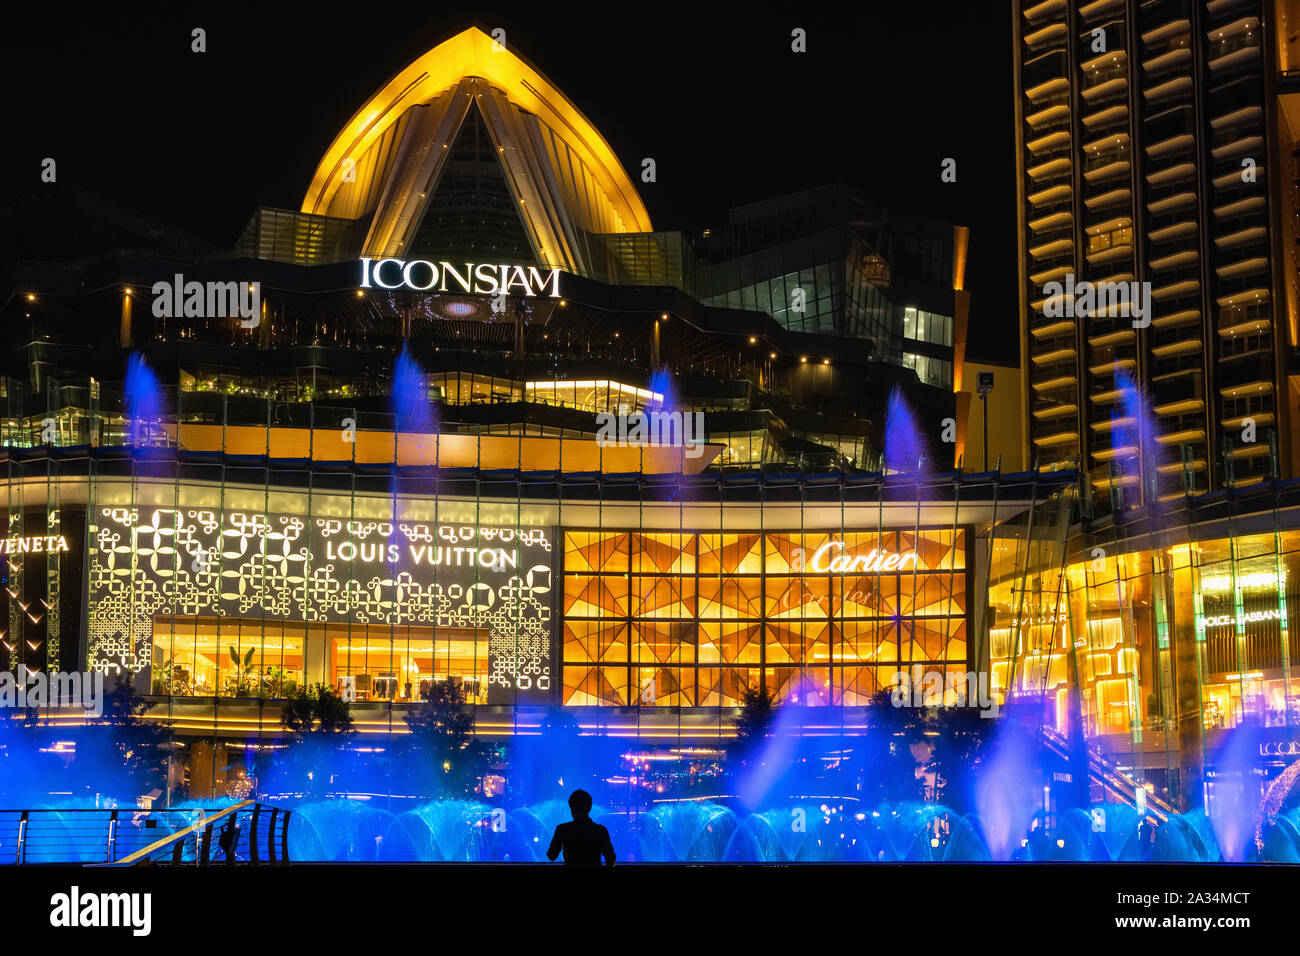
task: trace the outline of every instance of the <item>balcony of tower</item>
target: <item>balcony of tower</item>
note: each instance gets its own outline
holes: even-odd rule
[[[1040,291],[1047,283],[1055,281],[1064,281],[1066,274],[1070,274],[1074,271],[1073,254],[1066,256],[1061,256],[1042,264],[1042,268],[1037,272],[1030,274],[1029,279],[1034,292]]]
[[[1032,443],[1045,457],[1050,456],[1050,460],[1057,463],[1071,462],[1077,457],[1079,448],[1079,433],[1073,429],[1046,434],[1033,434]]]
[[[1209,46],[1208,65],[1212,74],[1226,74],[1235,70],[1247,68],[1259,62],[1262,31],[1257,17],[1244,16],[1206,32]]]
[[[1071,138],[1068,129],[1062,128],[1039,136],[1026,142],[1025,146],[1030,155],[1028,161],[1037,164],[1059,156],[1068,155]]]
[[[1128,176],[1130,171],[1130,146],[1128,133],[1113,135],[1084,144],[1083,151],[1084,178],[1094,190],[1100,186]]]
[[[1131,213],[1132,191],[1127,185],[1119,185],[1102,192],[1098,192],[1087,197],[1084,201],[1085,208],[1089,214],[1111,216]],[[1123,213],[1118,212],[1122,209]]]
[[[1042,215],[1053,213],[1062,209],[1069,210],[1071,206],[1072,189],[1067,182],[1045,186],[1027,194],[1026,199],[1033,208],[1033,214]]]
[[[1126,53],[1123,49],[1096,56],[1079,66],[1082,77],[1080,89],[1085,111],[1093,111],[1101,107],[1111,105],[1114,100],[1126,93],[1128,81],[1128,62]]]
[[[1266,157],[1266,145],[1264,137],[1256,127],[1239,127],[1226,131],[1223,135],[1215,137],[1215,143],[1222,143],[1211,150],[1211,155],[1216,165],[1216,178],[1227,173],[1225,167],[1230,164],[1235,167],[1234,172],[1240,173],[1243,167],[1241,162],[1242,158]]]
[[[1183,36],[1190,38],[1191,28],[1191,21],[1185,15],[1172,19],[1162,20],[1141,34],[1141,39],[1144,49],[1149,53],[1154,50],[1160,49]],[[1182,4],[1183,8],[1181,12],[1185,12],[1185,4]]]
[[[1267,200],[1262,196],[1256,195],[1236,199],[1216,205],[1212,211],[1220,227],[1228,222],[1245,220],[1253,216],[1258,217],[1261,222],[1267,222]]]
[[[1064,17],[1067,11],[1067,5],[1066,0],[1044,0],[1044,2],[1031,3],[1023,9],[1022,13],[1027,25],[1032,28],[1036,28],[1051,18]]]
[[[1026,114],[1025,121],[1029,133],[1034,136],[1043,136],[1061,129],[1069,129],[1070,110],[1067,96],[1062,95],[1053,98],[1047,103]]]
[[[1216,326],[1220,332],[1248,327],[1252,323],[1260,321],[1272,322],[1272,298],[1270,290],[1262,285],[1233,294],[1220,296],[1216,301],[1218,322]]]
[[[1087,135],[1091,138],[1101,137],[1109,133],[1127,131],[1128,126],[1129,112],[1127,102],[1104,106],[1106,107],[1084,113],[1082,119],[1083,126]]]
[[[1047,237],[1047,241],[1037,242],[1027,249],[1037,268],[1046,268],[1068,256],[1072,259],[1073,241],[1068,230],[1063,231],[1057,230],[1060,234],[1053,237]]]
[[[1149,44],[1147,48],[1150,54],[1141,62],[1148,86],[1157,85],[1173,75],[1184,76],[1190,75],[1193,57],[1190,47],[1190,29],[1175,39],[1170,45],[1153,51]]]
[[[1052,186],[1058,185],[1062,182],[1067,182],[1072,162],[1067,154],[1043,162],[1039,162],[1026,167],[1026,174],[1032,183],[1036,184],[1039,189],[1043,189]],[[1061,174],[1061,180],[1049,183],[1042,181],[1057,174]]]
[[[1050,241],[1070,235],[1073,218],[1067,201],[1064,208],[1050,208],[1026,223],[1033,236],[1033,240],[1036,244]]]
[[[1187,166],[1189,174],[1185,183],[1169,181],[1164,192],[1168,194],[1154,198],[1146,204],[1149,219],[1148,230],[1184,222],[1196,223],[1197,216],[1196,195],[1192,188],[1190,173],[1194,171],[1192,164],[1182,164]]]
[[[1235,167],[1224,173],[1214,176],[1211,180],[1215,198],[1222,205],[1248,196],[1258,191],[1258,184],[1266,174],[1267,168],[1262,162],[1257,162],[1255,166],[1251,167],[1254,181],[1249,181],[1242,176],[1244,167]]]
[[[1149,229],[1147,236],[1153,248],[1180,243],[1194,243],[1198,232],[1197,221],[1190,217],[1183,219],[1177,219],[1168,225],[1161,225]],[[1155,222],[1148,225],[1155,226]]]
[[[1178,75],[1146,87],[1143,91],[1144,100],[1150,108],[1167,105],[1177,97],[1190,96],[1193,90],[1193,81],[1190,75]]]
[[[1102,17],[1110,15],[1117,15],[1123,11],[1124,0],[1092,0],[1092,2],[1082,4],[1078,11],[1081,21],[1087,24],[1091,24]]]
[[[1124,347],[1131,349],[1136,349],[1136,332],[1129,319],[1126,325],[1121,323],[1118,328],[1104,331],[1099,334],[1090,336],[1087,340],[1090,352],[1090,359],[1097,358],[1098,362],[1089,369],[1094,375],[1099,374],[1098,367],[1110,367],[1116,360],[1117,348]],[[1111,318],[1126,319],[1128,317],[1118,316]]]
[[[1272,393],[1273,363],[1273,351],[1270,345],[1238,354],[1219,355],[1217,380],[1222,395],[1231,390],[1248,395],[1253,391],[1259,394]]]
[[[1203,345],[1198,336],[1187,338],[1182,338],[1152,346],[1151,351],[1152,357],[1158,362],[1162,360],[1173,359],[1188,355],[1200,355],[1203,351]]]
[[[1072,402],[1035,402],[1032,413],[1035,427],[1041,429],[1041,434],[1060,434],[1064,429],[1076,436],[1078,405]]]
[[[1037,55],[1059,49],[1063,47],[1068,38],[1068,29],[1064,21],[1045,22],[1044,25],[1030,29],[1023,36],[1023,41],[1029,55]]]
[[[1036,312],[1031,318],[1030,332],[1036,341],[1046,341],[1047,339],[1067,335],[1073,336],[1076,322],[1075,318],[1044,317],[1040,312]]]

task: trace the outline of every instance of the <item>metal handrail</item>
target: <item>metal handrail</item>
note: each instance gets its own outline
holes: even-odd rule
[[[134,808],[92,808],[0,810],[0,865],[32,865],[46,863],[78,863],[97,866],[140,865],[150,863],[209,865],[213,855],[213,829],[233,820],[238,834],[226,857],[227,863],[275,864],[289,861],[287,845],[290,812],[249,799],[221,808],[138,810]],[[151,841],[152,831],[164,834]]]
[[[232,816],[237,817],[240,810],[255,804],[254,800],[244,800],[196,822],[186,829],[169,835],[117,861],[108,863],[103,865],[123,866],[144,864],[150,862],[153,857],[168,848],[172,848],[172,862],[180,862],[179,856],[185,840],[192,835],[199,839],[199,846],[201,850],[200,863],[205,866],[209,860],[212,829],[216,822]]]

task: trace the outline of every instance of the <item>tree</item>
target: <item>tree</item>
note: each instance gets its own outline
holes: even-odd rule
[[[736,737],[727,747],[727,765],[723,772],[734,772],[747,764],[752,754],[770,733],[776,718],[777,697],[760,687],[747,687],[742,691],[740,711],[735,722]]]
[[[301,687],[282,705],[281,724],[290,734],[291,742],[281,759],[274,761],[287,771],[295,789],[306,779],[306,789],[314,795],[320,795],[328,790],[340,768],[337,758],[342,745],[353,734],[349,703],[337,694],[329,685],[318,683]]]
[[[26,807],[48,798],[40,785],[52,757],[41,752],[47,733],[39,727],[39,711],[34,708],[12,708],[0,705],[0,800],[10,807]]]
[[[914,749],[929,743],[927,733],[929,715],[926,709],[900,705],[894,698],[892,687],[882,687],[870,700],[868,714],[870,732],[862,741],[864,756],[862,771],[865,794],[873,791],[876,799],[893,803],[924,800],[926,782],[917,776],[918,758]]]
[[[912,801],[941,802],[963,812],[969,804],[973,769],[978,761],[985,737],[997,722],[981,718],[981,710],[966,706],[960,695],[955,706],[927,707],[900,705],[894,700],[892,688],[886,687],[873,696],[869,710],[870,733],[865,740],[865,783],[876,788],[878,797],[889,802]]]
[[[118,680],[111,691],[104,692],[102,714],[90,724],[85,735],[86,754],[82,754],[82,745],[78,743],[78,757],[73,763],[80,779],[95,779],[96,775],[84,773],[83,758],[92,763],[101,763],[108,779],[128,781],[136,797],[163,791],[167,784],[167,770],[172,740],[169,723],[162,721],[146,719],[145,714],[153,705],[137,692],[131,678]]]
[[[473,792],[486,767],[488,754],[475,737],[475,719],[468,705],[461,685],[448,680],[433,681],[419,707],[407,714],[405,718],[410,734],[405,747],[406,757],[418,789],[425,794],[458,796]]]
[[[735,722],[736,736],[736,748],[742,751],[747,750],[750,746],[768,735],[775,721],[777,705],[776,696],[762,688],[747,688],[742,692],[740,712]]]
[[[298,738],[308,734],[334,735],[351,733],[353,720],[350,711],[350,705],[327,684],[319,683],[298,688],[294,696],[288,698],[282,708],[281,721],[283,727]]]

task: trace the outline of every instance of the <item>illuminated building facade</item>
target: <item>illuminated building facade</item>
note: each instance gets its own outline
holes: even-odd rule
[[[860,733],[868,704],[901,670],[957,678],[989,671],[998,697],[1041,705],[1050,730],[1071,735],[1076,682],[1079,721],[1109,754],[1129,753],[1135,774],[1176,791],[1173,770],[1196,772],[1219,729],[1212,714],[1281,714],[1286,729],[1293,691],[1285,582],[1290,539],[1276,532],[1277,548],[1231,553],[1239,537],[1194,515],[1181,542],[1113,532],[1114,541],[1083,540],[1071,471],[971,475],[968,417],[979,412],[964,364],[970,294],[965,290],[966,230],[871,213],[837,188],[737,208],[723,234],[655,232],[629,175],[574,105],[514,53],[495,53],[477,30],[451,39],[408,68],[364,105],[327,151],[298,210],[259,209],[230,254],[93,197],[51,196],[10,209],[14,288],[4,290],[5,377],[0,379],[0,451],[5,466],[4,664],[128,674],[192,748],[192,764],[280,732],[280,701],[307,684],[325,683],[351,696],[361,735],[374,741],[405,733],[404,715],[436,681],[454,681],[474,706],[477,731],[486,737],[532,732],[557,707],[593,733],[659,742],[721,740],[730,733],[745,688],[799,701],[804,733]],[[898,385],[930,433],[929,470],[918,474],[880,474],[886,397]],[[652,411],[704,415],[700,446],[598,442],[600,416]],[[188,287],[258,284],[258,308],[249,316],[185,315]],[[132,352],[158,374],[122,377]],[[937,438],[943,418],[955,418],[956,443]],[[157,310],[159,283],[181,308]],[[405,354],[418,374],[396,375]]]
[[[1296,521],[1291,480],[1297,473],[1295,186],[1292,50],[1295,5],[1253,0],[1017,0],[1012,4],[1026,461],[1036,467],[1079,470],[1081,511],[1053,571],[992,587],[991,661],[1024,694],[1041,695],[1046,722],[1065,728],[1074,685],[1087,735],[1118,762],[1162,788],[1176,806],[1198,806],[1229,730],[1250,725],[1262,728],[1256,763],[1265,777],[1276,773],[1296,751],[1300,687],[1293,679]],[[1149,283],[1149,310],[1138,316],[1123,303],[1083,300],[1084,282],[1096,290]]]
[[[0,438],[6,460],[5,532],[18,548],[7,567],[5,666],[95,668],[132,677],[182,732],[231,734],[277,726],[276,702],[306,684],[324,683],[354,695],[364,731],[383,732],[436,681],[453,679],[479,711],[480,732],[506,732],[551,707],[579,707],[618,734],[722,733],[746,686],[843,710],[864,705],[898,663],[966,670],[974,659],[976,551],[996,523],[1060,488],[936,479],[937,506],[897,502],[878,474],[886,396],[896,385],[907,394],[931,440],[927,465],[941,473],[962,455],[937,435],[957,407],[966,230],[881,215],[834,186],[736,208],[725,230],[703,237],[655,231],[628,171],[578,108],[527,62],[473,28],[434,48],[368,99],[326,150],[298,210],[259,209],[230,252],[82,192],[53,193],[5,208],[13,286],[4,302],[6,365],[0,384]],[[599,442],[603,419],[642,413],[704,423],[694,442]],[[67,549],[32,551],[32,542],[57,536]]]
[[[1293,5],[1263,0],[1015,0],[1013,14],[1022,331],[1027,459],[1047,467],[1079,468],[1091,485],[1094,506],[1103,512],[1297,473],[1295,430],[1297,326],[1294,243],[1294,163],[1285,89],[1286,13]],[[1149,315],[1134,316],[1124,307],[1071,295],[1072,287],[1128,284],[1149,283]],[[1135,446],[1128,424],[1136,419],[1135,430],[1155,451],[1135,473],[1117,467]],[[1124,403],[1125,383],[1142,382],[1149,408],[1143,415]]]

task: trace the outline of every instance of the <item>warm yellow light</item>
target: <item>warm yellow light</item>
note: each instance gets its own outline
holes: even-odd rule
[[[750,336],[749,339],[749,343],[752,344],[756,344],[757,340],[755,336]]]
[[[363,156],[414,106],[430,103],[467,78],[479,89],[494,87],[521,109],[539,118],[549,129],[565,131],[566,145],[595,178],[617,218],[614,232],[650,232],[651,221],[632,181],[608,143],[571,101],[533,68],[512,53],[494,45],[494,40],[478,28],[469,28],[424,54],[387,82],[350,119],[323,156],[300,208],[303,213],[327,213],[334,195],[344,183],[341,174],[346,158]],[[366,175],[379,175],[378,167]],[[369,184],[357,182],[357,189]]]
[[[773,352],[771,352],[769,356],[769,358],[773,360],[777,358],[777,353]]]
[[[824,358],[822,364],[825,365],[829,365],[829,358]]]
[[[33,294],[28,294],[27,297],[28,301],[34,301],[35,299],[35,295]]]
[[[808,357],[805,356],[801,357],[801,363],[805,363],[807,362],[807,358]]]
[[[364,297],[364,291],[359,289],[357,291],[357,296],[360,297]]]

